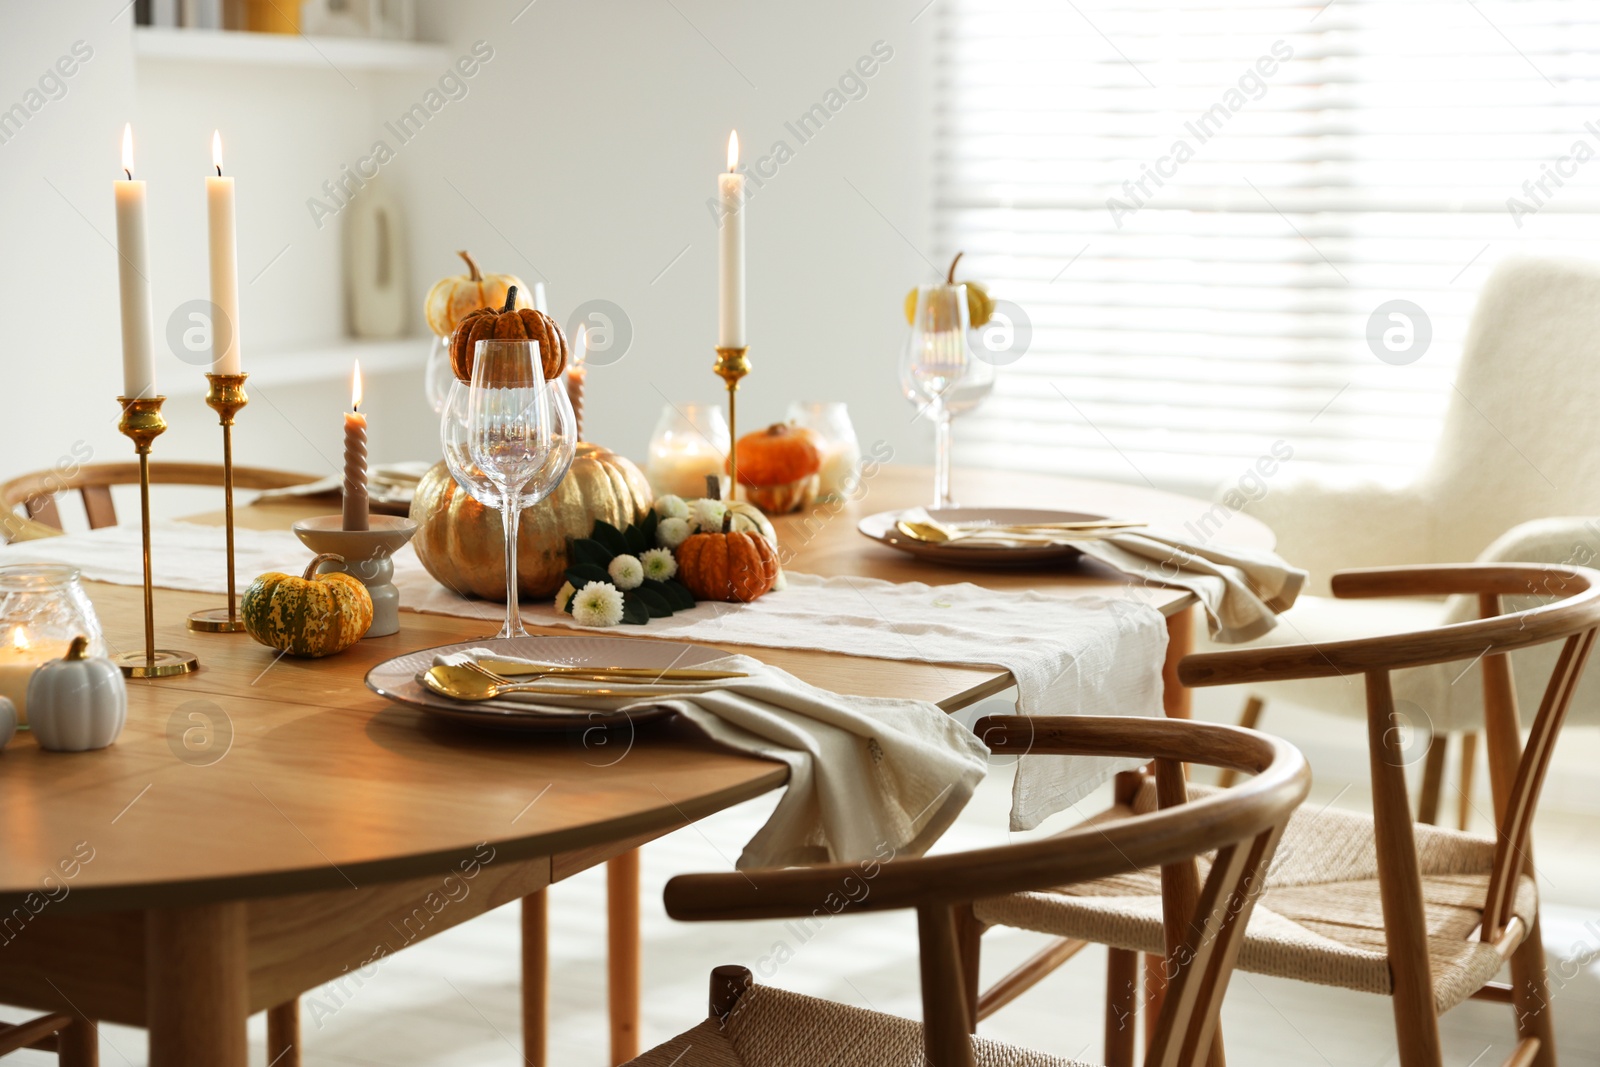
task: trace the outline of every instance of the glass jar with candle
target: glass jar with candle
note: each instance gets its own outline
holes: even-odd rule
[[[787,415],[789,421],[814,433],[822,454],[822,466],[820,472],[819,500],[826,501],[842,499],[854,490],[861,461],[859,442],[844,402],[805,402],[795,401],[790,404]]]
[[[26,693],[33,671],[47,660],[62,658],[75,635],[87,636],[89,656],[106,656],[105,642],[97,616],[81,584],[79,570],[68,566],[23,564],[0,567],[0,696],[9,697],[16,706],[20,722],[26,723]]]
[[[656,496],[676,495],[687,499],[705,497],[707,489],[707,475],[724,476],[724,465],[730,442],[730,431],[721,406],[716,404],[669,404],[663,408],[649,447],[646,475]]]

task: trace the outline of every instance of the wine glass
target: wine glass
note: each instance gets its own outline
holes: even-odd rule
[[[431,408],[438,414],[444,411],[452,386],[456,382],[451,359],[452,335],[444,337],[433,336],[424,371],[425,394]]]
[[[440,444],[447,468],[458,486],[485,507],[498,511],[502,507],[500,493],[488,476],[472,459],[468,434],[470,385],[452,378],[447,388],[440,423]],[[550,388],[554,419],[552,435],[554,444],[544,470],[531,481],[557,485],[564,477],[575,455],[578,438],[575,414],[565,389]],[[530,487],[524,486],[524,509],[537,501],[529,498]]]
[[[564,451],[556,421],[562,389],[545,380],[537,342],[528,340],[485,340],[477,343],[467,403],[466,443],[471,462],[488,478],[498,496],[504,534],[507,593],[505,622],[497,638],[526,636],[518,606],[517,558],[520,515],[524,507],[542,500],[558,485],[570,462],[552,461],[552,452]]]
[[[934,508],[953,507],[950,489],[951,418],[976,408],[994,387],[994,367],[989,363],[975,357],[970,345],[970,319],[965,284],[923,286],[918,291],[913,323],[901,360],[900,373],[905,397],[933,417],[935,425],[935,467]]]

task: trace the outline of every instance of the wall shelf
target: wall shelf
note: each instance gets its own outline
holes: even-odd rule
[[[330,67],[342,71],[380,71],[438,70],[448,65],[451,57],[445,46],[418,42],[347,37],[317,37],[300,35],[135,26],[133,36],[135,55],[141,61],[175,61],[254,64],[287,67]]]
[[[425,336],[388,340],[347,340],[301,346],[288,350],[257,354],[246,351],[244,369],[250,373],[250,383],[275,388],[323,382],[337,382],[346,393],[353,363],[359,359],[364,379],[372,379],[395,373],[413,373],[417,375],[420,390],[421,372],[426,363],[431,338]],[[206,380],[201,372],[190,375],[169,374],[161,383],[165,394],[172,396],[205,394]]]

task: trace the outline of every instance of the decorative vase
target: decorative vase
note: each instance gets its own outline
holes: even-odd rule
[[[580,443],[567,475],[550,497],[522,513],[518,542],[518,586],[521,599],[549,597],[564,583],[571,539],[588,537],[598,519],[621,529],[642,519],[654,501],[648,481],[638,467],[626,458],[592,443]],[[462,595],[501,601],[505,600],[505,573],[501,519],[497,512],[482,505],[459,487],[442,460],[425,475],[417,487],[410,515],[419,528],[412,545],[425,568],[440,583]]]

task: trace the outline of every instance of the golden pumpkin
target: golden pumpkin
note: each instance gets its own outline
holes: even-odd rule
[[[698,599],[737,602],[749,602],[771,590],[777,580],[780,568],[772,545],[761,534],[732,531],[732,515],[727,515],[721,532],[692,534],[677,548],[678,577]]]
[[[566,368],[568,356],[567,342],[560,328],[551,317],[537,310],[517,305],[518,288],[514,285],[508,292],[502,308],[481,308],[465,316],[458,325],[452,340],[451,351],[452,368],[459,381],[471,382],[477,342],[481,340],[531,340],[537,342],[545,380],[555,379]]]
[[[519,593],[524,599],[551,596],[565,580],[570,539],[589,537],[596,520],[603,520],[620,529],[643,519],[654,501],[647,479],[631,461],[594,444],[580,443],[568,474],[548,499],[523,511],[519,528],[518,565]],[[412,544],[428,572],[440,583],[463,595],[503,601],[505,594],[503,534],[499,512],[484,507],[456,484],[444,463],[438,463],[419,481],[409,516],[419,525]]]
[[[520,278],[512,274],[482,273],[467,251],[458,251],[458,255],[467,263],[470,273],[443,278],[431,288],[425,300],[425,320],[437,337],[449,337],[455,330],[461,319],[473,311],[486,307],[499,307],[504,303],[507,293],[513,286],[519,291],[519,307],[531,307],[530,291]]]
[[[326,553],[314,556],[301,577],[271,571],[256,578],[241,598],[240,615],[247,632],[258,642],[294,656],[317,658],[340,652],[356,643],[366,634],[373,621],[373,602],[365,586],[356,577],[344,572],[316,573],[319,565],[327,561],[345,562],[342,556]]]

